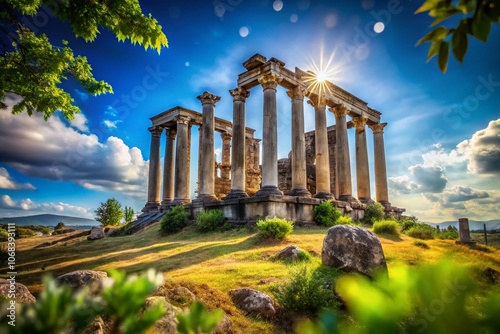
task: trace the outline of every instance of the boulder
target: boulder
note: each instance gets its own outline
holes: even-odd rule
[[[104,280],[108,277],[107,273],[102,271],[82,270],[78,270],[59,276],[55,280],[56,284],[61,285],[66,285],[70,287],[74,290],[84,287],[88,287],[92,293],[99,293],[102,289]]]
[[[333,267],[345,272],[350,272],[359,273],[373,279],[376,272],[380,271],[387,274],[387,267],[385,257],[379,240],[373,233],[362,228],[348,225],[338,225],[329,228],[323,241],[322,254],[322,264],[328,266]]]
[[[285,248],[277,253],[275,256],[276,259],[294,262],[298,260],[298,255],[301,250],[300,248],[294,245],[290,245]]]
[[[180,286],[174,288],[167,291],[166,296],[168,300],[169,301],[175,305],[182,307],[188,306],[192,304],[196,299],[196,296],[188,289],[184,287]]]
[[[87,239],[90,240],[94,240],[101,239],[105,237],[105,232],[103,227],[93,227],[90,232],[90,234]]]
[[[176,334],[178,321],[176,315],[182,312],[181,308],[176,307],[169,303],[165,297],[157,296],[147,297],[144,309],[145,312],[158,304],[162,305],[165,311],[165,315],[155,323],[152,329],[147,333],[160,334]]]
[[[490,284],[500,284],[500,272],[499,272],[494,269],[490,267],[488,267],[483,271],[484,275]]]
[[[221,320],[214,330],[211,332],[214,334],[232,334],[233,332],[232,325],[233,325],[232,321],[228,316],[224,314],[223,318]]]
[[[22,283],[14,282],[15,290],[15,302],[22,304],[28,303],[32,303],[37,302],[35,298],[30,292],[25,285],[21,284]],[[11,281],[4,279],[0,278],[0,295],[8,299],[10,299],[8,296],[11,290]]]
[[[236,306],[247,313],[266,318],[270,318],[274,316],[276,311],[275,310],[272,299],[266,294],[256,290],[249,288],[242,288],[240,289],[236,289],[229,291],[229,295]]]

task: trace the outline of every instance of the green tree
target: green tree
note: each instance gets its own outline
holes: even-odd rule
[[[132,221],[135,212],[134,212],[133,208],[126,206],[125,205],[124,211],[124,215],[125,223],[128,223]]]
[[[65,229],[66,227],[64,223],[63,222],[60,222],[55,226],[54,230]]]
[[[6,108],[5,99],[7,95],[12,93],[20,95],[22,99],[13,106],[12,113],[20,113],[26,110],[29,115],[40,111],[47,120],[56,110],[60,110],[68,120],[73,120],[75,114],[81,110],[73,104],[74,100],[69,93],[60,87],[63,81],[70,78],[79,83],[88,94],[95,95],[112,92],[112,87],[106,82],[95,79],[86,57],[74,54],[67,41],[60,41],[60,46],[53,45],[45,34],[37,34],[30,29],[29,21],[39,13],[56,17],[69,23],[76,37],[81,37],[88,42],[94,41],[101,27],[106,28],[115,34],[119,41],[129,40],[134,44],[141,44],[145,49],[154,48],[159,53],[163,47],[168,46],[168,41],[156,19],[150,15],[143,14],[138,0],[123,0],[119,1],[107,0],[97,1],[75,0],[1,0],[0,5],[0,30],[3,36],[0,40],[0,108]]]
[[[109,198],[106,202],[102,203],[99,208],[97,208],[94,212],[96,215],[95,220],[100,222],[102,226],[119,225],[121,220],[125,216],[120,203],[114,198]]]
[[[428,54],[428,61],[438,54],[438,65],[441,71],[445,73],[447,69],[450,46],[454,56],[461,63],[462,63],[468,48],[468,34],[483,42],[486,42],[490,33],[492,24],[496,23],[500,23],[500,0],[462,0],[458,1],[446,0],[426,0],[423,4],[416,12],[416,14],[426,12],[434,19],[432,27],[456,15],[461,17],[457,26],[452,27],[438,26],[418,41],[417,45],[426,42],[431,42]]]

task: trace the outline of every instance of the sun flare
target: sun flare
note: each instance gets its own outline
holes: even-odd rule
[[[318,94],[320,96],[327,94],[331,91],[331,85],[332,81],[337,81],[340,70],[339,67],[334,65],[333,60],[336,53],[332,53],[326,60],[326,58],[322,49],[319,55],[319,62],[312,58],[308,67],[308,71],[309,75],[304,78],[304,82],[308,85],[307,90],[312,93]]]

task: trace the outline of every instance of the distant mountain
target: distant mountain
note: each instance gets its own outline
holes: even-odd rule
[[[495,220],[483,221],[469,220],[469,229],[472,230],[483,230],[483,224],[486,224],[486,229],[489,230],[500,230],[500,218]],[[447,221],[439,223],[427,223],[427,224],[435,227],[439,225],[440,229],[445,229],[449,226],[453,226],[457,228],[458,230],[458,219],[455,221]]]
[[[42,214],[38,215],[17,217],[10,217],[0,218],[0,223],[14,223],[21,226],[30,225],[52,226],[56,226],[59,222],[63,222],[67,226],[98,226],[100,223],[92,219],[76,217],[58,215],[48,214]]]

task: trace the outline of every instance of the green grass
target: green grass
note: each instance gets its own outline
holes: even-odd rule
[[[316,226],[295,229],[284,241],[263,240],[257,237],[257,232],[244,228],[206,234],[197,232],[192,225],[178,233],[166,236],[160,235],[160,223],[155,223],[140,234],[120,237],[89,241],[84,237],[43,248],[34,248],[41,244],[67,237],[67,235],[34,237],[17,240],[16,268],[18,272],[17,281],[24,284],[36,294],[42,290],[41,277],[47,273],[56,276],[72,271],[84,269],[97,270],[121,269],[129,273],[140,272],[152,267],[162,272],[176,284],[189,285],[203,293],[204,284],[221,296],[227,296],[228,290],[244,287],[249,287],[271,294],[271,286],[288,277],[291,264],[280,261],[272,261],[272,257],[286,246],[295,245],[312,254],[312,260],[305,265],[314,270],[321,261],[321,250],[324,237],[328,228]],[[387,235],[379,236],[388,263],[389,275],[400,265],[417,266],[428,263],[434,263],[445,257],[449,257],[459,264],[471,268],[476,275],[481,288],[488,288],[487,282],[482,280],[481,272],[488,266],[500,272],[500,248],[483,246],[473,250],[466,246],[456,245],[454,241],[437,239],[424,241],[430,248],[425,249],[415,243],[415,239],[400,233],[398,237]],[[274,322],[252,320],[233,310],[230,315],[238,328],[246,328],[243,333],[279,333],[286,332]],[[225,303],[221,298],[210,302],[214,308]],[[0,269],[0,273],[6,273],[5,263]]]

